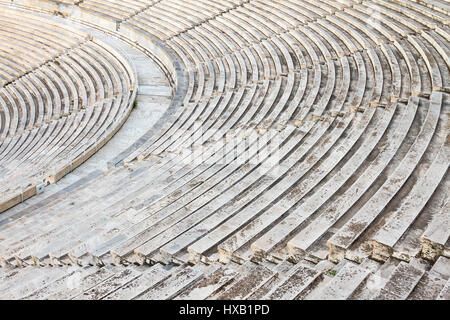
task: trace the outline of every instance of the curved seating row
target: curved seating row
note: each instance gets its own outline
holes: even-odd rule
[[[127,24],[127,32],[147,32],[150,38],[161,42],[180,58],[185,67],[186,95],[170,122],[126,159],[126,168],[115,168],[67,196],[45,205],[45,210],[30,208],[28,214],[1,227],[0,254],[6,261],[44,261],[48,259],[62,263],[78,263],[88,257],[98,262],[111,256],[115,264],[152,263],[237,264],[276,262],[279,266],[287,259],[320,265],[328,259],[342,267],[340,275],[319,286],[312,297],[329,298],[372,297],[393,295],[403,300],[414,294],[414,288],[429,276],[411,263],[417,255],[433,261],[449,253],[447,224],[449,145],[449,12],[441,1],[289,1],[201,1],[162,0],[134,13],[113,7],[101,12]],[[391,292],[395,286],[388,278],[383,289],[375,295],[358,289],[372,274],[360,265],[378,262],[391,263],[392,259],[403,260],[394,268],[400,275],[404,267],[413,275],[408,292]],[[261,296],[279,297],[283,291],[275,286]],[[313,283],[319,273],[302,271],[287,278],[308,274]],[[337,294],[333,288],[342,284],[346,289]],[[445,279],[438,279],[441,290],[445,289]],[[75,220],[84,222],[75,227],[70,222]],[[290,298],[302,296],[296,291]],[[138,6],[139,1],[127,1]]]
[[[2,9],[0,18],[2,25],[1,33],[4,38],[0,52],[2,63],[0,67],[5,73],[0,90],[0,103],[2,107],[0,133],[0,172],[1,176],[0,199],[0,211],[5,210],[36,192],[36,186],[49,179],[53,182],[83,162],[108,139],[126,118],[131,109],[135,93],[136,82],[133,70],[125,59],[108,46],[84,33],[54,23],[50,23],[38,16]]]
[[[449,273],[445,266],[449,259],[440,258],[434,266],[428,270],[415,260],[411,263],[388,261],[383,267],[368,259],[360,265],[345,260],[337,265],[325,261],[316,265],[310,262],[303,260],[296,264],[284,261],[277,265],[263,264],[259,265],[249,262],[239,265],[232,263],[225,265],[216,264],[208,266],[198,264],[194,266],[183,265],[181,266],[156,264],[152,266],[104,266],[99,268],[95,266],[71,267],[64,266],[56,268],[49,267],[37,268],[29,266],[19,270],[15,269],[7,270],[1,278],[0,292],[3,298],[31,300],[58,299],[91,300],[146,300],[153,299],[198,300],[211,299],[282,300],[319,299],[326,300],[347,299],[351,300],[372,299],[416,300],[421,299],[436,299],[445,300],[449,298]]]

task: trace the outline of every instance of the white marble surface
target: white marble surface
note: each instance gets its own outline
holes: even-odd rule
[[[118,39],[87,27],[83,25],[71,22],[74,27],[87,32],[113,47],[123,54],[126,58],[134,67],[138,75],[139,88],[136,106],[123,126],[117,133],[105,146],[79,167],[56,183],[48,186],[44,189],[44,193],[36,196],[16,206],[3,215],[1,220],[5,219],[17,212],[43,199],[77,181],[93,171],[98,170],[104,171],[108,169],[108,162],[132,145],[138,139],[153,127],[169,107],[172,97],[172,88],[165,74],[153,60],[142,52],[128,44]],[[56,17],[51,17],[56,21],[67,24],[67,20]]]

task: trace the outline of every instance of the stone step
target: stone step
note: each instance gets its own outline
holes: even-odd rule
[[[78,274],[67,282],[70,285],[64,290],[58,291],[47,296],[46,299],[55,300],[69,300],[78,296],[91,288],[104,281],[112,277],[120,270],[119,268],[106,266],[101,268],[95,267],[84,267],[89,271]]]
[[[450,300],[450,280],[448,280],[446,284],[439,294],[437,300]]]
[[[162,265],[158,264],[150,268],[149,268],[142,273],[142,275],[122,286],[117,290],[108,294],[101,299],[105,300],[130,300],[135,298],[156,286],[171,276],[170,270],[166,270]]]
[[[441,256],[434,264],[430,271],[430,273],[436,274],[437,276],[446,280],[450,279],[450,259],[446,257]]]
[[[64,275],[55,281],[48,284],[36,291],[30,295],[22,298],[28,300],[45,300],[51,297],[58,297],[59,294],[65,291],[69,291],[75,289],[80,285],[80,281],[90,275],[97,271],[97,267],[85,267],[81,268],[77,266],[67,268]]]
[[[309,286],[321,276],[321,272],[317,271],[317,270],[300,265],[300,266],[294,268],[294,271],[291,276],[287,278],[284,282],[277,286],[272,288],[264,297],[264,299],[271,300],[291,300],[298,299],[309,287]]]
[[[336,300],[345,300],[349,298],[354,292],[364,281],[368,277],[370,272],[366,269],[362,268],[355,264],[350,262],[346,262],[340,270],[336,273],[331,281],[329,281],[327,285],[319,291],[307,296],[305,299]]]
[[[228,285],[238,274],[236,270],[231,267],[225,266],[218,269],[209,275],[206,276],[192,287],[188,289],[181,294],[174,299],[176,300],[202,300],[206,299],[222,289],[223,287]]]
[[[393,272],[385,286],[382,288],[380,293],[377,298],[382,300],[387,299],[402,300],[406,300],[411,293],[424,275],[424,271],[416,268],[402,261],[396,268],[394,272]]]
[[[123,286],[137,278],[138,278],[143,274],[138,271],[131,267],[132,268],[126,268],[104,281],[98,284],[86,291],[82,294],[78,296],[74,297],[74,300],[100,300],[117,290],[120,290]]]
[[[193,284],[199,280],[203,277],[203,273],[200,267],[196,266],[192,267],[187,267],[178,272],[162,282],[155,286],[149,291],[142,294],[135,298],[138,300],[163,300],[172,299],[183,292],[187,287]]]
[[[447,281],[446,280],[431,274],[427,272],[423,276],[418,283],[414,289],[410,294],[407,299],[410,300],[436,300],[443,288],[444,288]]]
[[[244,299],[251,295],[267,282],[274,277],[275,273],[267,267],[256,265],[252,263],[247,263],[238,270],[239,274],[238,275],[231,284],[208,298],[208,299],[227,300],[240,299]]]

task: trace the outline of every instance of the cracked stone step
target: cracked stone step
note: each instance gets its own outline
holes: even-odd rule
[[[409,264],[402,261],[396,268],[394,272],[393,272],[385,286],[382,288],[380,293],[375,299],[390,300],[406,300],[411,293],[419,282],[424,274],[424,270],[418,269]]]
[[[445,286],[440,293],[437,299],[438,300],[450,300],[450,280],[448,280]]]

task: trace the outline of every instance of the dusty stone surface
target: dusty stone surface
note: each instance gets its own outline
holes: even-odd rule
[[[148,2],[124,0],[128,4],[111,10],[108,1],[0,0],[0,15],[15,16],[1,20],[5,29],[32,24],[37,33],[0,33],[12,44],[0,52],[0,172],[7,181],[0,189],[0,297],[15,299],[339,299],[449,299],[449,197],[450,129],[449,6],[443,1],[376,0],[214,1],[173,0]],[[13,166],[28,174],[46,160],[56,168],[44,181],[15,180],[8,173]],[[39,36],[48,49],[19,50]],[[97,138],[97,143],[71,153],[70,147]],[[72,32],[55,34],[57,24]],[[101,136],[110,118],[118,120]],[[18,192],[7,190],[10,185],[22,185]],[[136,92],[131,79],[127,74],[136,74]],[[19,165],[28,161],[32,167]]]

